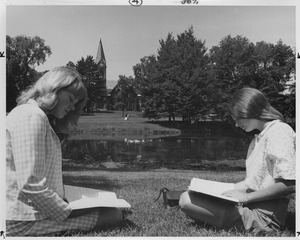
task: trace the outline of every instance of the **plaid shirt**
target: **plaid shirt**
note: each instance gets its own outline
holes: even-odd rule
[[[9,220],[23,221],[38,220],[50,218],[56,221],[62,221],[67,218],[71,211],[70,206],[63,200],[64,194],[62,179],[62,165],[61,144],[56,134],[50,125],[47,116],[38,106],[34,100],[30,100],[28,103],[18,106],[7,115],[6,122],[6,149],[7,153],[6,160],[7,189],[6,210],[6,219]]]

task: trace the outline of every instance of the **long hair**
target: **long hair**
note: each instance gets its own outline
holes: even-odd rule
[[[61,132],[65,133],[69,132],[70,128],[78,125],[78,121],[87,100],[87,91],[82,81],[82,78],[78,72],[74,69],[70,67],[58,67],[51,70],[44,74],[41,78],[37,80],[35,84],[31,86],[28,90],[22,93],[17,99],[17,105],[27,103],[29,99],[34,99],[38,104],[41,109],[47,114],[55,107],[58,101],[57,96],[58,91],[63,90],[67,91],[73,94],[78,101],[74,106],[74,110],[69,112],[65,117],[61,119],[57,119],[48,115],[51,124],[56,132]]]
[[[279,120],[284,121],[283,115],[279,111],[272,107],[263,93],[256,89],[252,88],[244,88],[239,90],[234,94],[232,98],[232,102],[230,108],[230,112],[233,117],[237,119],[255,119],[268,121],[275,120]]]

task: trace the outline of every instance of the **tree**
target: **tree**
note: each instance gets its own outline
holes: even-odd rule
[[[6,38],[6,58],[7,62],[6,67],[6,73],[7,93],[6,110],[9,111],[16,106],[16,100],[17,96],[36,80],[40,75],[34,69],[36,65],[40,65],[46,61],[46,56],[50,56],[52,52],[49,46],[45,45],[45,41],[41,38],[37,36],[31,37],[20,35],[13,38],[7,35]]]
[[[119,75],[119,79],[117,84],[114,89],[115,92],[113,101],[114,103],[114,108],[122,110],[123,114],[124,117],[125,115],[125,111],[128,110],[134,110],[136,105],[137,97],[137,95],[135,91],[135,80],[131,77],[127,77],[124,75]]]
[[[256,62],[256,70],[257,76],[256,83],[256,87],[265,91],[269,93],[277,93],[282,92],[285,88],[286,83],[291,79],[291,77],[295,71],[295,59],[293,51],[290,47],[283,44],[281,40],[275,45],[269,43],[265,43],[264,41],[256,43],[255,50],[254,54]]]
[[[245,37],[239,35],[235,37],[227,36],[222,39],[218,45],[211,48],[209,54],[206,53],[205,42],[195,39],[192,27],[180,34],[175,39],[170,32],[166,38],[159,41],[160,45],[157,56],[151,55],[143,58],[133,67],[136,83],[141,92],[146,117],[153,118],[167,117],[171,120],[176,116],[180,116],[189,121],[194,118],[203,117],[214,113],[215,117],[221,119],[228,117],[228,104],[234,92],[243,87],[255,87],[265,93],[273,105],[290,118],[294,115],[295,97],[294,93],[295,85],[290,83],[295,75],[295,52],[279,40],[275,45],[262,41],[255,44],[251,42]],[[289,84],[290,92],[283,94]]]
[[[166,39],[159,40],[160,46],[157,57],[151,56],[141,59],[141,63],[136,65],[134,68],[135,77],[141,82],[141,88],[146,117],[167,117],[171,120],[175,115],[182,116],[184,120],[189,120],[204,112],[203,109],[207,110],[206,99],[208,98],[203,97],[206,75],[206,70],[208,63],[208,57],[206,53],[205,43],[195,38],[193,28],[191,27],[175,39],[170,32]]]
[[[213,106],[219,117],[224,117],[227,113],[227,103],[232,95],[236,90],[246,86],[255,87],[255,83],[253,78],[253,74],[255,71],[255,64],[253,56],[254,46],[248,39],[239,35],[233,38],[229,35],[221,40],[218,46],[212,47],[210,51],[210,81],[213,81],[214,87],[214,94],[211,96],[214,103]]]
[[[141,92],[142,100],[144,108],[144,115],[149,118],[159,118],[159,112],[157,111],[159,103],[156,99],[156,96],[160,95],[161,92],[160,85],[157,81],[157,60],[155,55],[149,55],[151,56],[146,56],[140,59],[140,63],[136,64],[133,68],[135,79],[135,87]]]
[[[295,54],[291,47],[286,45],[280,40],[275,44],[276,45],[263,42],[264,41],[256,43],[255,54],[257,61],[257,69],[258,75],[257,88],[264,92],[273,106],[279,110],[287,119],[291,119],[295,118],[295,84],[292,82],[295,75]]]
[[[251,43],[248,39],[239,35],[233,38],[229,35],[222,39],[218,46],[214,46],[210,51],[210,56],[211,62],[209,78],[215,84],[215,94],[213,95],[214,107],[219,115],[223,117],[227,115],[228,103],[233,93],[237,90],[244,87],[251,87],[256,88],[265,93],[272,104],[281,110],[286,106],[287,98],[282,93],[295,70],[295,61],[293,52],[291,48],[285,45],[280,41],[275,45],[262,41],[255,44]]]
[[[85,59],[83,57],[76,63],[75,68],[82,76],[83,77],[83,81],[87,89],[88,94],[88,98],[89,98],[87,102],[86,107],[88,111],[92,111],[97,107],[98,103],[102,101],[102,102],[105,101],[104,96],[106,96],[106,89],[101,88],[101,83],[99,79],[100,75],[100,73],[99,69],[92,56],[88,55]],[[73,66],[71,62],[68,62],[69,66]]]
[[[278,92],[283,91],[287,82],[290,81],[291,77],[295,72],[295,54],[291,48],[283,43],[280,39],[275,46],[272,49],[272,61],[271,76],[274,82],[275,87],[277,91]]]
[[[195,38],[193,28],[191,28],[177,36],[176,50],[179,54],[175,54],[175,58],[178,63],[177,66],[177,70],[175,73],[177,78],[176,82],[177,88],[175,94],[178,94],[176,114],[182,116],[184,120],[190,121],[192,118],[196,118],[200,115],[204,115],[208,113],[210,108],[207,93],[207,68],[209,59],[207,53],[207,49],[204,42]]]

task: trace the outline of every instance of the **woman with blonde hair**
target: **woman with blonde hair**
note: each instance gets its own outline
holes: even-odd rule
[[[256,89],[250,88],[243,88],[235,93],[232,99],[230,110],[232,117],[236,122],[236,126],[241,128],[247,132],[257,129],[260,133],[254,138],[250,144],[246,160],[246,176],[244,180],[234,184],[234,189],[223,193],[226,196],[236,198],[240,204],[238,205],[227,204],[224,202],[191,192],[186,192],[182,194],[179,203],[182,209],[187,215],[196,220],[205,222],[223,228],[235,228],[256,233],[263,231],[269,232],[279,230],[283,228],[286,220],[288,206],[291,194],[295,192],[295,182],[296,174],[295,169],[296,163],[295,146],[296,136],[294,131],[288,124],[284,123],[282,114],[270,105],[263,93]],[[220,208],[224,212],[217,212]]]
[[[58,137],[59,133],[66,134],[77,124],[87,99],[87,92],[80,75],[77,71],[69,67],[59,67],[45,73],[35,84],[22,94],[17,100],[18,105],[7,115],[6,134],[6,170],[7,180],[6,219],[7,236],[25,236],[42,235],[69,230],[89,230],[95,227],[118,223],[123,220],[122,212],[116,208],[79,211],[73,211],[65,199],[62,178],[62,166],[61,143]]]

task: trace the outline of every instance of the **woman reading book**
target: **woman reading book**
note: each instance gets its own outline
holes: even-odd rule
[[[189,191],[182,194],[179,203],[182,209],[187,215],[196,220],[201,221],[224,228],[235,228],[256,233],[263,231],[268,232],[281,229],[285,223],[289,201],[291,194],[295,192],[295,133],[291,127],[284,122],[282,114],[272,107],[262,92],[252,88],[245,88],[236,92],[233,97],[230,109],[231,115],[235,121],[237,126],[248,132],[257,129],[260,133],[251,141],[248,151],[246,162],[246,178],[242,181],[234,184],[234,190],[230,190],[223,193],[226,196],[238,199],[240,204],[236,205],[228,204],[218,199],[214,199],[204,195]]]
[[[67,134],[77,123],[87,99],[87,92],[77,71],[68,67],[58,67],[46,73],[30,88],[21,95],[17,100],[18,105],[7,115],[6,134],[6,150],[7,154],[6,161],[7,189],[6,210],[6,228],[8,236],[25,236],[46,234],[75,229],[84,230],[89,230],[95,227],[117,223],[123,220],[122,212],[115,208],[99,208],[95,210],[73,211],[64,197],[64,191],[62,179],[62,165],[61,144],[58,133]]]

